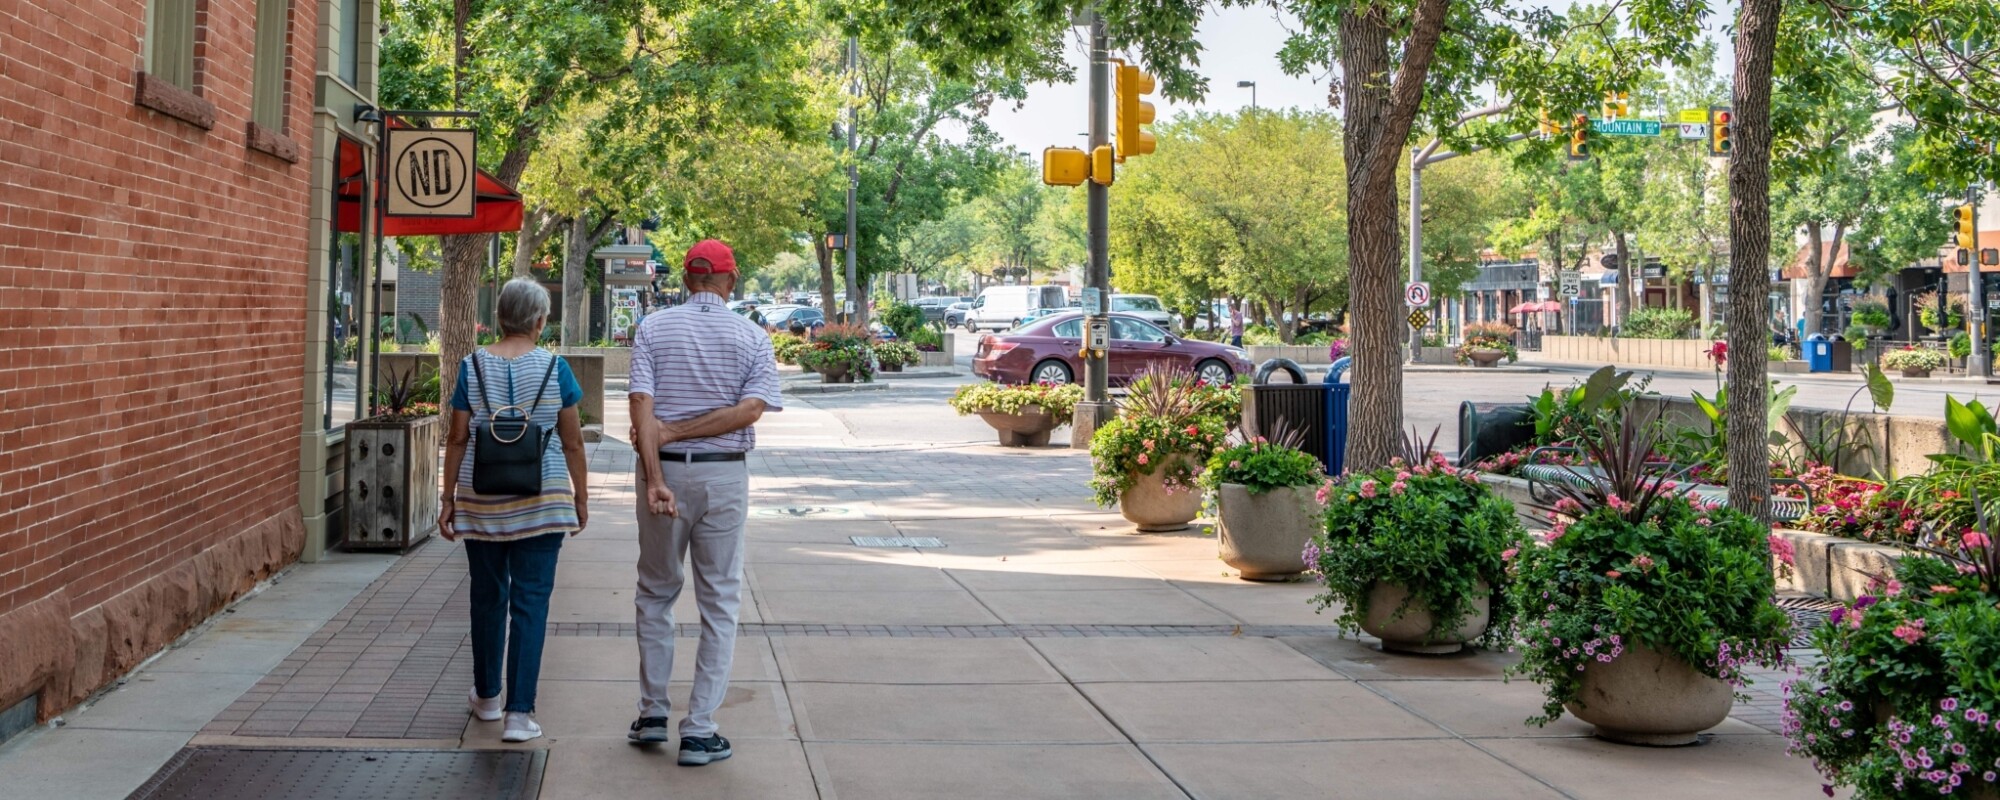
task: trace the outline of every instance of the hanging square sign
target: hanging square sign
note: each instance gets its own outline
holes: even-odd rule
[[[389,187],[385,213],[393,217],[474,217],[476,208],[476,133],[469,129],[390,128],[386,133],[389,174],[386,181]]]

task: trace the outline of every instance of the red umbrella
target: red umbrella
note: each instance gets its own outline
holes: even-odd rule
[[[1560,301],[1552,300],[1541,302],[1539,310],[1545,312],[1560,312],[1564,306]]]
[[[1540,311],[1539,303],[1531,302],[1526,303],[1522,303],[1510,309],[1509,313],[1526,313]]]

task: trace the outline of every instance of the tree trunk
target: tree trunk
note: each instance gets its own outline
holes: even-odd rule
[[[533,257],[554,233],[557,227],[565,223],[554,212],[543,209],[536,209],[526,215],[522,229],[517,236],[513,262],[513,277],[532,277]]]
[[[1771,135],[1770,101],[1775,43],[1783,0],[1744,0],[1738,23],[1733,106],[1735,143],[1729,167],[1731,214],[1731,301],[1727,313],[1729,353],[1726,376],[1730,402],[1726,411],[1728,429],[1734,433],[1727,441],[1730,506],[1768,522],[1769,448],[1767,437],[1767,335],[1764,306],[1769,290],[1769,182]]]
[[[563,323],[560,340],[563,347],[578,347],[587,343],[588,327],[588,289],[586,267],[593,240],[590,236],[589,216],[586,211],[571,218],[565,238],[562,284],[563,298]]]
[[[818,261],[820,277],[820,291],[823,315],[830,321],[834,320],[839,308],[835,304],[835,280],[832,262],[832,253],[823,240],[815,241],[815,251]]]
[[[1820,330],[1824,319],[1821,303],[1828,275],[1831,258],[1823,254],[1824,241],[1821,226],[1816,222],[1808,222],[1806,231],[1808,240],[1805,264],[1806,294],[1805,303],[1811,322],[1809,328],[1814,331]]]
[[[440,387],[457,387],[457,365],[477,346],[475,324],[480,268],[485,262],[492,234],[441,236],[441,267],[439,313]],[[452,390],[448,389],[444,392],[447,398]],[[447,406],[442,413],[449,413]]]
[[[1637,301],[1633,300],[1632,281],[1642,274],[1642,267],[1632,263],[1628,240],[1623,234],[1615,237],[1615,252],[1619,265],[1614,293],[1618,302],[1615,305],[1616,319],[1606,319],[1607,324],[1619,327],[1622,333],[1622,321],[1629,317],[1629,310],[1637,305]],[[1639,294],[1643,299],[1643,291]]]

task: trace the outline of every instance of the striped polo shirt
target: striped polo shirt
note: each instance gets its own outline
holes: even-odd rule
[[[703,291],[690,297],[686,303],[647,315],[639,325],[634,338],[629,393],[653,396],[655,417],[666,422],[682,421],[756,397],[766,402],[766,411],[781,411],[783,402],[772,345],[766,332],[756,324],[728,310],[722,297]],[[721,435],[674,442],[662,448],[677,452],[747,452],[755,446],[754,426]]]

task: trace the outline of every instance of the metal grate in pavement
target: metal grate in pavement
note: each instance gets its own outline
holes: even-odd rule
[[[1836,601],[1818,597],[1798,596],[1781,596],[1774,599],[1773,603],[1792,617],[1793,627],[1792,647],[1810,647],[1814,631],[1828,621],[1831,611],[1844,605]]]
[[[936,537],[907,537],[851,536],[850,540],[855,546],[875,548],[946,548],[945,542]]]
[[[751,516],[770,518],[793,518],[797,519],[856,516],[857,512],[852,509],[838,506],[784,506],[782,507],[758,507],[751,510]]]
[[[472,751],[197,748],[183,748],[127,800],[265,800],[272,797],[293,800],[529,800],[538,797],[546,751]]]

